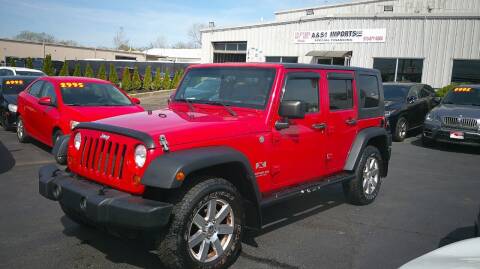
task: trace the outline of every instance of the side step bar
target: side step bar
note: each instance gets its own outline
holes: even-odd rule
[[[280,202],[300,196],[312,193],[319,190],[324,187],[335,184],[351,180],[355,178],[355,175],[350,173],[342,173],[336,175],[325,178],[321,180],[288,188],[271,194],[263,199],[260,203],[261,208],[267,207]]]

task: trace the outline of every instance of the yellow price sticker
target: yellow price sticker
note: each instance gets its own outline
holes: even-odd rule
[[[61,82],[60,85],[61,88],[84,88],[84,83],[76,82]]]
[[[455,88],[454,92],[471,92],[472,88]]]
[[[8,80],[4,83],[7,85],[21,85],[25,82],[22,80]]]

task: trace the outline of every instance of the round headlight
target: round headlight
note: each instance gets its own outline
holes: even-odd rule
[[[79,150],[81,144],[82,136],[81,138],[81,133],[76,133],[75,137],[74,138],[74,146],[76,150]]]
[[[143,145],[137,145],[134,152],[134,156],[135,164],[140,168],[142,168],[144,165],[146,161],[146,157],[147,151],[146,147]]]

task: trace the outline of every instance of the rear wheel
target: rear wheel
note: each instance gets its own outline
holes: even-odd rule
[[[408,130],[408,122],[406,118],[402,117],[401,116],[398,120],[393,133],[393,137],[394,141],[398,142],[402,142],[406,138]]]
[[[355,173],[355,178],[352,180],[343,184],[344,192],[348,201],[353,204],[358,205],[366,205],[372,203],[378,195],[380,189],[381,183],[382,159],[381,153],[376,147],[369,145],[363,151],[361,159]]]
[[[170,268],[227,268],[238,258],[241,248],[241,238],[244,218],[240,194],[232,184],[224,179],[218,178],[208,178],[191,188],[179,202],[173,208],[173,218],[168,229],[161,239],[158,248],[158,254],[163,263]]]
[[[63,132],[61,130],[57,130],[53,133],[52,138],[52,145],[55,146],[55,145],[58,141],[63,135]]]
[[[17,137],[20,143],[24,143],[28,141],[28,136],[25,129],[23,118],[20,116],[18,117],[17,128]]]

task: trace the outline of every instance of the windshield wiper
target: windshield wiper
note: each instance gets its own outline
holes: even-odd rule
[[[220,105],[224,107],[229,113],[230,114],[233,116],[237,116],[237,113],[234,111],[226,104],[221,101],[217,100],[218,101],[207,101],[204,103],[214,105]]]

